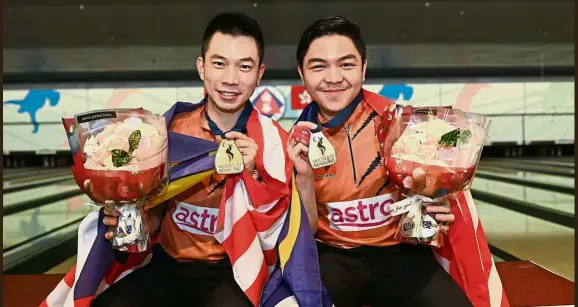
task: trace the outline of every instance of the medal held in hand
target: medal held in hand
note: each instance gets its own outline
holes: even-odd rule
[[[243,156],[240,150],[237,146],[234,140],[225,139],[225,134],[209,116],[208,112],[204,112],[210,128],[213,134],[221,139],[215,158],[215,169],[218,174],[223,174],[225,175],[242,173],[244,169],[244,165]],[[252,103],[247,102],[244,108],[232,130],[237,132],[244,133],[245,128],[253,109]]]
[[[309,144],[309,148],[308,155],[309,161],[313,169],[316,169],[329,166],[336,162],[336,155],[334,147],[324,135],[322,131],[312,132],[311,138]]]
[[[244,164],[242,154],[239,149],[233,140],[222,139],[220,143],[219,148],[216,154],[215,159],[215,169],[218,174],[238,174],[242,172],[244,168]]]

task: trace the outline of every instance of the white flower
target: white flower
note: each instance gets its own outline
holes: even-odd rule
[[[92,155],[96,152],[98,151],[99,145],[97,140],[95,136],[91,135],[86,141],[84,145],[83,151],[87,156],[91,156]]]

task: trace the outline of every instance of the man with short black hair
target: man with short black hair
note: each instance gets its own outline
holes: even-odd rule
[[[386,114],[394,114],[403,107],[386,98],[362,89],[367,66],[366,48],[358,24],[344,17],[329,17],[317,21],[306,29],[299,40],[296,54],[300,76],[313,101],[307,106],[290,134],[287,150],[296,170],[296,184],[318,244],[322,279],[337,307],[359,307],[366,304],[376,307],[414,306],[419,307],[468,307],[472,305],[465,293],[436,260],[430,246],[399,243],[394,238],[400,216],[391,216],[383,204],[390,204],[400,200],[399,190],[387,178],[375,132]],[[308,159],[310,139],[315,141],[312,135],[320,132],[334,146],[337,162],[329,166],[313,169]],[[455,220],[448,203],[427,206],[427,210],[442,224],[442,231],[448,231],[447,224]]]
[[[148,225],[152,236],[158,236],[158,244],[153,245],[153,256],[150,263],[134,271],[114,284],[95,299],[91,306],[257,306],[268,274],[267,267],[276,264],[275,253],[269,253],[262,259],[252,259],[240,261],[241,253],[231,256],[230,250],[247,251],[254,246],[245,246],[256,236],[255,227],[262,233],[274,232],[268,222],[274,223],[287,208],[290,196],[291,166],[283,147],[287,140],[287,133],[275,122],[257,113],[249,100],[264,73],[263,57],[264,53],[264,39],[260,28],[256,21],[246,15],[238,13],[223,13],[211,20],[204,33],[201,53],[196,62],[199,74],[204,83],[206,96],[200,104],[180,104],[172,109],[175,113],[170,122],[169,131],[215,142],[232,141],[241,153],[244,167],[240,177],[235,177],[236,184],[228,185],[229,175],[216,173],[165,203],[148,211]],[[233,194],[240,186],[246,189],[243,195],[252,199],[248,203],[270,220],[264,223],[252,220],[249,212],[243,215],[244,220],[233,221],[242,230],[234,237],[230,229],[216,233],[219,211],[224,209],[225,190]],[[118,213],[105,209],[104,225],[116,226]],[[267,208],[259,207],[261,201],[278,201],[275,205],[267,204]],[[264,157],[263,150],[267,151],[275,157]],[[270,167],[272,158],[276,158],[274,170]],[[255,265],[237,267],[248,261]],[[227,142],[229,148],[226,154],[231,154],[232,144]],[[105,238],[112,239],[113,233],[109,231]],[[270,148],[277,140],[280,145],[275,148]],[[269,144],[259,145],[266,137]],[[258,192],[265,195],[267,199],[257,196]],[[249,208],[235,208],[236,212]],[[225,239],[229,246],[222,243]]]

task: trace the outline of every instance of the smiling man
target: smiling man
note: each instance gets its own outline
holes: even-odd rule
[[[368,303],[375,307],[389,306],[442,307],[448,306],[461,307],[472,306],[465,294],[438,262],[428,246],[405,244],[395,241],[394,236],[400,217],[391,217],[387,206],[399,200],[399,193],[396,187],[384,177],[386,170],[381,160],[376,135],[382,112],[396,107],[394,102],[381,96],[362,89],[367,65],[366,48],[361,36],[359,27],[351,20],[341,17],[331,17],[317,21],[307,28],[301,37],[297,49],[298,68],[303,82],[313,101],[306,108],[296,126],[307,129],[293,129],[286,149],[297,171],[296,182],[299,194],[305,206],[318,243],[322,279],[337,307],[359,307]],[[320,130],[333,145],[338,162],[330,166],[313,169],[308,160],[308,147],[311,134]],[[439,206],[430,206],[426,209],[440,222],[452,222],[454,218],[447,205]]]
[[[251,233],[256,237],[255,227],[263,234],[276,238],[271,227],[287,208],[292,167],[283,149],[288,136],[277,123],[259,114],[248,100],[263,76],[264,39],[260,28],[256,21],[245,15],[237,13],[223,13],[212,19],[204,33],[201,54],[195,62],[207,95],[200,104],[177,104],[169,128],[173,132],[220,143],[223,148],[222,155],[226,165],[240,153],[242,157],[241,177],[236,177],[229,185],[230,173],[219,172],[219,152],[215,159],[218,172],[167,202],[148,211],[148,224],[151,235],[158,236],[158,243],[152,247],[153,256],[150,263],[138,269],[114,284],[95,299],[92,306],[257,306],[268,274],[267,267],[276,264],[275,253],[270,252],[259,261],[260,252],[258,245],[251,244]],[[236,197],[231,202],[235,205],[234,212],[228,211],[229,199],[225,202],[226,191],[236,193],[241,186],[242,194],[250,199],[252,205],[264,218],[253,218],[244,204],[238,202],[242,197]],[[104,225],[115,226],[118,222],[118,212],[105,211]],[[218,220],[229,222],[229,215],[235,216],[234,228],[241,229],[234,232],[227,228],[219,230]],[[274,157],[275,163],[263,154],[264,149]],[[267,208],[260,207],[260,200],[267,199]],[[250,260],[240,258],[246,255],[255,255]],[[110,240],[114,234],[110,231],[105,237]],[[268,146],[262,145],[265,138]],[[278,201],[271,206],[273,199]]]

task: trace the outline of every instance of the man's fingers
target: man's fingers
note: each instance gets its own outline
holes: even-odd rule
[[[292,146],[296,143],[302,143],[308,146],[311,134],[310,130],[306,127],[302,126],[296,126],[290,135],[290,139]]]
[[[289,148],[293,148],[294,147],[298,144],[302,144],[306,146],[310,145],[309,144],[309,137],[305,137],[296,135],[291,135],[288,141]]]
[[[105,234],[105,238],[108,240],[112,240],[113,239],[114,233],[111,231],[110,231]]]
[[[296,127],[292,134],[290,136],[292,142],[295,143],[301,143],[307,146],[309,145],[309,141],[311,136],[311,134],[310,130],[305,127]]]
[[[255,142],[249,139],[250,140],[244,139],[237,139],[236,138],[235,143],[238,148],[252,148],[257,146]]]
[[[242,156],[255,157],[257,153],[257,150],[253,148],[240,148],[240,150],[242,154]]]
[[[247,136],[239,132],[235,131],[230,131],[225,134],[225,137],[230,140],[242,139],[243,140],[249,140],[251,139]]]
[[[115,226],[117,225],[117,221],[118,219],[114,217],[106,216],[108,217],[104,217],[103,221],[104,225],[109,226]]]
[[[302,136],[295,136],[293,139],[293,145],[298,144],[296,143],[301,144],[307,146],[309,145],[309,137],[305,137],[301,135]]]
[[[426,211],[429,213],[450,213],[451,208],[448,206],[430,205],[428,206],[426,206]]]
[[[313,123],[305,121],[299,121],[301,122],[297,122],[295,126],[299,127],[303,127],[307,128],[311,130],[313,130],[317,128],[317,125]]]
[[[309,136],[311,135],[311,131],[308,127],[302,126],[296,126],[295,128],[294,126],[292,133],[294,135],[301,136]]]
[[[426,205],[431,206],[450,206],[450,203],[448,199],[446,198],[443,199],[438,201],[430,202],[424,202]]]
[[[121,214],[116,210],[111,210],[107,208],[104,208],[104,214],[107,216],[112,216],[117,217]]]
[[[455,220],[455,216],[452,214],[436,214],[435,217],[436,220],[440,222],[452,222]]]
[[[440,227],[440,231],[446,234],[448,234],[449,228],[449,226],[443,225],[441,226]]]
[[[303,155],[305,157],[309,156],[308,155],[308,147],[301,143],[298,143],[295,147],[295,157],[299,157],[299,155]]]

